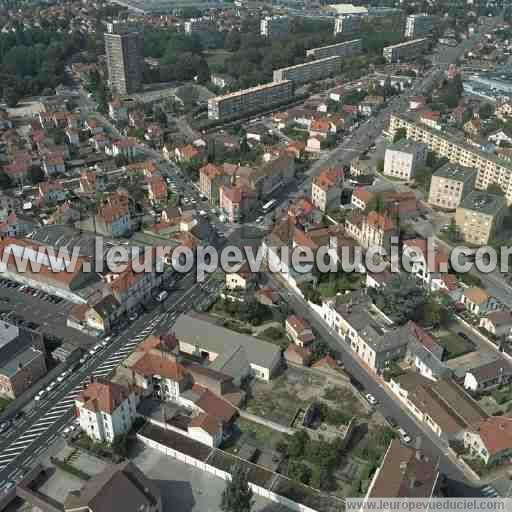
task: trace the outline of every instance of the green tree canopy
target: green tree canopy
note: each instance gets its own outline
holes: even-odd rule
[[[231,468],[232,479],[228,482],[224,491],[223,492],[220,507],[223,512],[251,512],[253,505],[253,493],[249,486],[248,480],[247,471],[240,463]]]

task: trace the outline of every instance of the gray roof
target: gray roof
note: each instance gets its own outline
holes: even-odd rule
[[[387,149],[395,151],[400,151],[406,153],[412,153],[412,154],[417,152],[419,148],[425,147],[425,144],[412,141],[406,139],[402,139],[394,143],[387,148]]]
[[[409,352],[417,357],[432,371],[434,375],[438,377],[442,377],[447,376],[451,374],[452,370],[449,368],[439,359],[422,344],[418,341],[412,339],[408,347]]]
[[[42,352],[32,347],[29,347],[22,351],[19,352],[6,362],[1,364],[0,369],[0,374],[9,378],[13,377],[20,369],[25,367],[31,363],[35,359],[41,356]]]
[[[487,192],[473,191],[467,196],[463,200],[460,206],[462,208],[490,215],[495,215],[506,207],[506,201],[504,196]]]
[[[379,335],[375,329],[365,329],[359,333],[368,345],[377,353],[389,351],[406,345],[411,341],[411,336],[408,330],[403,326],[396,329],[384,332],[383,334]]]
[[[248,363],[257,365],[266,368],[271,368],[280,352],[280,348],[276,345],[261,340],[255,337],[235,332],[207,321],[202,317],[183,314],[176,320],[174,331],[178,340],[195,345],[219,354],[219,363],[214,362],[211,367],[229,375],[243,364],[242,348]]]
[[[449,162],[439,168],[434,174],[434,176],[439,177],[445,178],[460,182],[463,182],[475,178],[477,173],[476,169],[468,168],[453,164]]]

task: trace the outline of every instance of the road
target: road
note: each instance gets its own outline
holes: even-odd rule
[[[470,475],[465,473],[451,458],[443,441],[432,432],[418,424],[399,404],[397,400],[376,377],[355,355],[346,343],[330,329],[297,293],[287,287],[283,288],[283,283],[272,275],[267,274],[270,282],[276,287],[280,288],[283,299],[287,300],[292,309],[297,313],[307,319],[330,345],[336,354],[336,358],[342,360],[345,370],[363,386],[366,393],[370,393],[376,397],[379,402],[378,408],[385,417],[391,417],[413,437],[413,443],[425,453],[435,459],[439,458],[441,472],[446,475],[452,490],[460,496],[480,496],[479,489],[470,483]]]
[[[220,282],[213,280],[195,284],[195,274],[189,274],[178,282],[177,289],[173,291],[165,302],[140,317],[123,333],[113,338],[108,346],[92,356],[68,378],[46,395],[41,402],[31,402],[24,412],[24,416],[0,438],[0,488],[9,480],[16,480],[26,468],[30,466],[52,443],[74,416],[74,400],[92,376],[108,376],[135,349],[136,345],[157,329],[167,329],[171,327],[178,315],[196,306],[206,305],[209,297],[216,295]]]

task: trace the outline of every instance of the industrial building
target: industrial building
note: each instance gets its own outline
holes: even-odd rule
[[[362,39],[355,39],[353,40],[308,50],[307,49],[306,56],[311,56],[317,59],[321,59],[333,56],[346,57],[351,57],[359,55],[362,53]]]
[[[119,23],[115,22],[107,24],[107,32],[104,36],[105,40],[106,60],[107,64],[109,85],[113,92],[120,95],[130,94],[142,90],[143,52],[143,45],[142,34],[134,28],[124,23]]]
[[[422,55],[428,47],[428,40],[425,38],[420,38],[394,45],[388,46],[383,49],[383,55],[387,62],[394,63],[408,60],[412,60]]]
[[[293,83],[288,80],[282,80],[268,83],[251,88],[234,92],[221,96],[213,97],[208,100],[208,115],[209,119],[223,120],[236,118],[253,112],[257,112],[290,101],[293,96]]]
[[[273,77],[274,82],[285,80],[289,80],[296,84],[300,84],[323,79],[333,76],[339,73],[342,57],[336,56],[333,56],[311,61],[305,63],[274,70]]]

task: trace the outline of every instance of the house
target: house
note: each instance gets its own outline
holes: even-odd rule
[[[64,158],[61,154],[58,153],[54,154],[49,154],[43,157],[43,161],[42,166],[45,173],[47,177],[57,174],[64,174],[66,170]]]
[[[161,127],[158,123],[149,123],[146,127],[144,138],[153,145],[153,147],[159,148],[163,145],[164,139],[164,135],[163,131]]]
[[[13,211],[11,211],[6,218],[0,221],[0,234],[9,237],[20,237],[24,236],[33,230],[38,225],[36,221],[33,217],[28,217],[18,214]]]
[[[266,381],[271,379],[281,360],[280,347],[254,337],[234,332],[209,322],[204,317],[185,315],[181,315],[177,319],[173,329],[181,351],[190,355],[198,355],[210,361],[209,367],[233,377],[237,385],[243,377],[252,374],[257,378]]]
[[[467,371],[464,380],[464,388],[476,393],[485,393],[497,387],[508,384],[512,382],[512,367],[510,363],[504,359],[501,358],[493,361]]]
[[[376,113],[383,106],[384,102],[384,97],[380,96],[367,96],[359,105],[359,110],[362,115],[367,117],[372,115]]]
[[[86,304],[78,304],[72,307],[69,313],[66,324],[67,326],[95,334],[102,333],[109,333],[113,325],[118,319],[120,315],[120,304],[113,295],[107,295],[92,305]]]
[[[353,237],[362,246],[366,249],[370,247],[382,247],[386,252],[386,254],[390,254],[391,246],[391,239],[397,235],[397,231],[395,223],[386,213],[382,214],[375,211],[371,211],[366,215],[355,215],[347,219],[345,223],[345,227],[348,235]]]
[[[496,117],[501,120],[506,121],[508,117],[512,116],[512,103],[509,101],[503,101],[496,106],[495,113]]]
[[[121,139],[112,141],[109,145],[105,146],[105,152],[109,155],[116,157],[121,156],[129,160],[133,160],[137,153],[137,142],[135,138],[129,137]]]
[[[354,207],[364,211],[368,208],[370,204],[374,197],[374,194],[363,187],[359,186],[353,192],[351,196],[351,203]]]
[[[229,221],[233,223],[241,220],[248,213],[255,203],[257,197],[255,193],[245,186],[235,186],[221,185],[219,192],[219,206],[226,214]]]
[[[131,216],[128,197],[122,194],[117,193],[107,196],[99,207],[96,215],[95,224],[96,231],[112,237],[118,237],[125,236],[131,232],[132,226]]]
[[[250,269],[249,265],[247,264],[242,265],[238,271],[234,272],[227,272],[225,275],[225,285],[228,290],[248,290],[256,284],[258,277],[257,273],[253,273]]]
[[[411,336],[411,340],[408,346],[405,358],[405,362],[410,364],[411,367],[422,376],[434,381],[451,376],[451,371],[443,362],[443,358],[445,354],[445,349],[424,329],[414,322],[410,321],[406,324]]]
[[[431,460],[416,448],[403,445],[398,439],[393,439],[388,447],[381,464],[375,473],[368,487],[366,498],[397,498],[401,499],[414,498],[420,498],[429,499],[436,496],[440,496],[440,489],[442,482],[442,478],[439,467],[439,461]]]
[[[155,481],[146,477],[138,466],[127,460],[121,463],[107,466],[104,470],[87,480],[79,490],[73,490],[68,493],[63,505],[63,512],[70,512],[85,511],[92,512],[111,512],[115,501],[115,507],[124,512],[162,512],[162,498],[159,484]]]
[[[211,76],[211,81],[213,84],[221,89],[223,89],[230,86],[230,85],[233,81],[232,77],[228,75],[216,73],[212,73]]]
[[[320,118],[312,121],[309,129],[309,133],[310,137],[325,139],[330,135],[336,133],[336,129],[327,118]]]
[[[290,343],[285,351],[284,350],[283,356],[286,362],[294,364],[300,366],[309,366],[312,358],[312,354],[309,348],[301,347],[294,343]]]
[[[488,465],[502,461],[512,455],[512,418],[505,416],[492,416],[483,420],[476,428],[465,433],[464,440],[464,446],[471,454],[479,457]]]
[[[312,368],[327,371],[331,371],[338,372],[338,365],[336,360],[329,354],[328,354],[317,361],[311,366]]]
[[[391,283],[395,276],[387,267],[384,271],[380,272],[373,273],[368,271],[366,274],[366,288],[382,288],[386,286]]]
[[[465,289],[462,295],[461,300],[467,310],[477,316],[482,316],[487,314],[490,312],[498,309],[499,305],[498,301],[481,288],[477,287],[470,287]]]
[[[426,105],[426,98],[423,96],[413,96],[409,98],[409,110],[413,110],[414,111],[423,109]]]
[[[441,122],[441,115],[439,112],[428,110],[426,110],[421,113],[419,118],[420,122],[431,128],[435,130],[441,130],[442,127]]]
[[[302,347],[309,345],[316,338],[311,328],[305,319],[296,315],[291,315],[286,318],[285,325],[286,332],[293,342],[299,346]]]
[[[45,202],[57,202],[65,200],[66,196],[66,192],[62,183],[58,181],[47,181],[39,183],[39,199]]]
[[[512,312],[508,310],[497,310],[489,313],[480,319],[480,326],[499,339],[508,339],[511,333],[512,327]]]
[[[311,153],[320,153],[322,148],[321,147],[321,142],[319,138],[317,137],[309,137],[307,141],[306,150],[306,152]]]
[[[110,139],[106,134],[102,133],[98,133],[93,136],[92,140],[94,144],[95,149],[99,152],[104,150],[110,143]]]
[[[125,103],[118,98],[114,98],[109,104],[109,116],[113,121],[120,122],[128,122],[128,109]]]
[[[74,128],[67,128],[65,131],[68,143],[71,145],[78,146],[80,145],[79,131]]]
[[[508,136],[504,131],[505,130],[500,129],[492,133],[487,136],[487,139],[492,142],[499,146],[504,142],[508,144],[512,144],[512,137]]]
[[[463,127],[464,132],[470,137],[477,137],[480,135],[481,127],[481,122],[479,118],[472,118],[465,123]]]
[[[155,175],[150,178],[147,178],[148,190],[148,194],[149,198],[152,203],[166,203],[168,194],[167,185],[163,177],[159,175]]]
[[[311,198],[314,205],[324,213],[331,206],[335,207],[339,206],[341,199],[341,194],[343,189],[344,177],[343,169],[330,168],[328,169],[324,169],[318,176],[314,177],[312,181]]]
[[[133,390],[107,380],[95,378],[75,399],[75,405],[81,428],[91,439],[97,442],[105,442],[111,444],[117,436],[127,433],[131,428],[136,415],[136,410],[138,398]]]
[[[397,377],[393,377],[390,382],[390,388],[418,420],[426,425],[437,435],[446,441],[455,440],[463,440],[465,432],[478,426],[488,416],[477,403],[460,387],[451,378],[445,378],[433,381],[415,372],[407,372]]]
[[[427,240],[415,238],[417,239],[404,240],[403,245],[403,253],[411,267],[406,269],[426,288],[433,291],[437,283],[433,281],[441,276],[439,275],[448,273],[449,263],[449,254],[442,248],[438,246],[429,246]]]
[[[100,174],[93,170],[81,170],[80,173],[80,192],[86,194],[95,194],[104,191],[106,187],[106,178],[104,174]]]
[[[199,158],[200,154],[199,150],[192,145],[188,144],[183,146],[179,146],[174,149],[174,159],[179,163],[188,162],[195,158]]]
[[[90,135],[93,136],[103,132],[103,128],[98,122],[95,118],[91,117],[85,120],[84,124],[84,128],[89,131]]]

